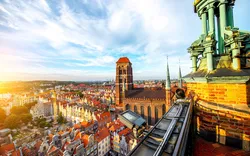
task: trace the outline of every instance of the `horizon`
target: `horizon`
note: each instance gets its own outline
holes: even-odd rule
[[[99,0],[93,1],[44,1],[44,0],[29,2],[22,0],[12,4],[6,0],[0,1],[0,42],[2,43],[0,47],[0,81],[34,81],[38,80],[59,81],[98,81],[106,79],[114,79],[116,62],[121,56],[126,56],[130,59],[133,68],[134,80],[140,80],[159,79],[164,80],[166,76],[166,56],[168,54],[170,70],[170,77],[175,80],[178,76],[179,58],[183,76],[191,72],[191,61],[187,49],[195,39],[197,39],[201,33],[201,21],[193,11],[193,0],[177,1],[169,1],[161,0],[155,4],[153,0],[143,1],[144,0],[135,1],[131,0],[123,1],[103,1]],[[248,30],[249,24],[246,20],[249,14],[248,9],[250,2],[249,0],[236,1],[234,9],[234,16],[235,26],[243,30]]]

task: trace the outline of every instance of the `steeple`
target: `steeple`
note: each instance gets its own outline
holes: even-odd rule
[[[179,62],[179,74],[178,81],[179,79],[178,87],[181,88],[182,88],[182,77],[181,73],[180,60]]]
[[[170,90],[171,86],[170,76],[169,71],[168,59],[168,55],[167,57],[167,67],[166,80],[166,87],[164,87],[168,90]]]

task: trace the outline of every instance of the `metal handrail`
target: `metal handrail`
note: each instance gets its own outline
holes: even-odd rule
[[[179,119],[173,118],[170,124],[168,129],[163,138],[163,140],[158,147],[153,156],[157,156],[161,154],[163,151],[162,149],[164,148],[170,137],[175,127],[178,120]],[[179,104],[180,108],[176,113],[174,117],[179,117],[181,113],[183,108],[181,104],[180,106]]]

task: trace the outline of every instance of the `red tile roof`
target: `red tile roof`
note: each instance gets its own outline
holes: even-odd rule
[[[42,143],[42,141],[40,139],[39,142],[38,140],[34,146],[36,151],[37,152],[38,152]]]
[[[53,152],[57,150],[57,149],[58,148],[53,145],[47,153],[48,153],[48,154]]]
[[[85,121],[82,121],[81,124],[84,128],[86,128],[90,126],[94,123],[93,120],[89,122]]]
[[[75,124],[74,127],[76,129],[80,129],[81,127],[81,125],[79,124]]]
[[[81,139],[81,135],[80,130],[76,135],[74,139],[75,140]]]
[[[13,156],[21,156],[21,154],[20,150],[17,150],[13,152],[12,155]]]
[[[82,142],[84,143],[84,147],[86,147],[88,145],[89,139],[89,135],[85,134],[82,136]]]
[[[123,57],[119,58],[119,60],[115,63],[130,63],[130,60],[126,57]]]
[[[127,128],[123,130],[118,133],[119,136],[125,136],[131,133],[133,131],[131,129]]]
[[[105,127],[100,130],[95,134],[95,138],[98,143],[102,141],[104,139],[110,135],[108,128]]]
[[[4,145],[0,147],[0,155],[3,155],[9,152],[10,151],[15,151],[15,147],[13,143],[11,144]]]

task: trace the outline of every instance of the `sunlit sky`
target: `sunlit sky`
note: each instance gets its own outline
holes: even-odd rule
[[[178,61],[180,57],[183,76],[191,71],[191,61],[186,49],[190,46],[192,42],[198,38],[201,33],[201,22],[197,15],[193,11],[193,0],[81,0],[46,0],[18,0],[14,1],[8,0],[0,0],[0,80],[36,80],[40,79],[51,80],[72,80],[76,81],[95,80],[106,80],[115,78],[115,62],[122,56],[128,56],[133,65],[134,75],[134,79],[164,79],[166,74],[166,55],[169,56],[170,73],[172,78],[176,78],[178,73]],[[250,30],[250,13],[249,8],[250,4],[250,0],[237,0],[234,12],[235,26],[243,30]]]

